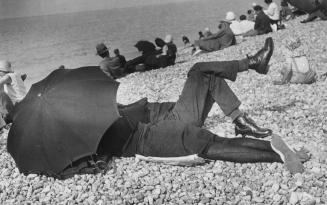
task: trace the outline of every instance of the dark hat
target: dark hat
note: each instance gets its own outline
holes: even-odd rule
[[[108,51],[108,50],[107,46],[103,43],[100,43],[96,45],[97,56],[98,55],[100,55],[107,51]]]

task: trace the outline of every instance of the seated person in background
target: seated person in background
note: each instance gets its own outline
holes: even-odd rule
[[[166,44],[164,40],[160,38],[155,38],[155,42],[156,46],[162,50],[162,49]]]
[[[175,63],[177,51],[177,47],[176,46],[173,42],[173,38],[172,35],[166,35],[165,40],[166,45],[165,46],[163,49],[163,54],[165,54],[167,59],[167,66],[174,65]]]
[[[319,0],[315,0],[315,6],[316,8],[312,11],[310,12],[306,20],[301,21],[301,23],[306,23],[315,20],[316,18],[320,18],[322,20],[327,20],[327,5],[326,1],[322,2],[324,1],[320,2]]]
[[[315,71],[311,68],[308,60],[306,56],[306,51],[301,46],[302,44],[300,38],[295,39],[293,38],[283,40],[283,45],[281,48],[283,53],[286,58],[286,65],[282,68],[281,72],[282,78],[280,81],[274,81],[274,85],[280,85],[289,83],[300,84],[310,84],[315,82],[317,75]]]
[[[240,27],[242,34],[243,34],[249,31],[254,29],[254,27],[255,23],[252,21],[247,20],[245,15],[242,15],[238,18],[240,18]]]
[[[231,23],[230,25],[230,29],[233,31],[234,35],[241,35],[242,33],[240,26],[239,20],[238,22],[236,19],[236,14],[235,16],[234,12],[230,11],[226,13],[226,15],[225,20]]]
[[[97,55],[98,55],[103,58],[99,65],[102,71],[109,76],[115,79],[121,77],[123,73],[123,66],[121,61],[119,57],[110,57],[109,51],[105,44],[103,43],[99,43],[101,44],[97,44],[96,47]]]
[[[204,37],[208,37],[212,35],[212,33],[208,27],[206,29],[205,27],[204,36]]]
[[[269,23],[273,24],[271,25],[276,24],[277,27],[279,20],[280,22],[280,10],[277,4],[271,0],[264,0],[264,1],[268,6],[267,10],[264,10],[264,13],[270,18],[271,22]]]
[[[182,40],[185,47],[189,46],[190,45],[190,41],[188,37],[186,36],[182,36]]]
[[[200,31],[198,32],[199,36],[199,39],[203,39],[204,37],[204,35],[202,31]]]
[[[26,79],[26,74],[22,75],[13,71],[10,61],[2,60],[0,62],[0,116],[0,129],[2,129],[6,124],[11,123],[12,119],[11,115],[15,104],[19,102],[24,98],[27,93],[27,90],[23,81],[24,80]]]
[[[194,42],[194,51],[193,55],[195,55],[201,51],[205,51],[210,52],[220,50],[228,47],[232,45],[235,45],[236,41],[235,36],[233,32],[230,27],[230,21],[224,20],[222,21],[221,21],[218,27],[219,31],[206,38],[201,39]]]
[[[254,29],[249,31],[243,35],[244,37],[251,36],[266,34],[270,32],[272,32],[271,23],[270,25],[271,20],[270,19],[263,11],[261,6],[260,5],[256,5],[254,8],[255,12],[257,16],[256,17],[254,28]]]
[[[253,9],[249,9],[247,12],[247,18],[249,21],[253,21],[254,23],[255,19],[255,14]]]
[[[125,69],[124,71],[129,74],[129,73],[133,73],[137,71],[145,71],[155,69],[159,68],[158,67],[156,56],[162,52],[161,49],[157,50],[155,45],[152,42],[144,40],[140,40],[134,45],[141,54],[141,55],[134,58],[126,62]]]
[[[287,0],[282,0],[281,3],[281,7],[280,16],[281,20],[286,21],[291,20],[289,19],[294,19],[295,17],[295,16],[292,11],[291,8],[290,8],[288,3]]]
[[[182,40],[184,45],[184,48],[188,48],[192,46],[190,40],[187,36],[182,36]]]
[[[172,35],[166,35],[164,42],[164,46],[162,48],[162,53],[156,56],[156,60],[155,58],[154,61],[158,66],[158,68],[164,68],[168,66],[174,65],[175,63],[177,51],[177,47],[176,46],[173,42],[173,38]]]
[[[126,60],[124,56],[120,54],[120,53],[119,49],[114,49],[114,53],[116,57],[118,57],[123,68],[124,65],[125,67],[126,61]]]

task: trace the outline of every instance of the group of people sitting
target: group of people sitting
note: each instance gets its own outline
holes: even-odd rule
[[[209,28],[206,28],[204,33],[199,32],[199,40],[196,40],[193,45],[194,47],[193,54],[194,52],[194,56],[202,51],[210,52],[219,50],[236,44],[236,36],[240,36],[245,37],[266,34],[275,30],[282,28],[280,24],[281,19],[280,16],[281,11],[277,4],[271,0],[265,0],[265,2],[268,6],[267,10],[263,10],[263,7],[259,5],[253,4],[253,9],[247,11],[248,15],[240,15],[239,20],[236,19],[235,13],[231,11],[227,12],[225,19],[220,22],[217,33],[212,33]],[[188,43],[183,40],[184,44]]]
[[[133,59],[126,61],[125,57],[121,55],[118,49],[114,49],[115,56],[111,58],[109,51],[107,47],[104,43],[101,43],[96,46],[97,54],[104,59],[99,64],[102,70],[108,75],[114,78],[114,79],[119,78],[131,73],[138,71],[144,71],[168,67],[166,66],[174,65],[176,60],[177,48],[173,41],[172,35],[167,35],[164,40],[160,38],[156,38],[155,41],[156,47],[152,42],[146,41],[138,41],[135,46],[141,54],[141,55]]]

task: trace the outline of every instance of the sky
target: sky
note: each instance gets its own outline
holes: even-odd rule
[[[137,6],[175,2],[190,1],[188,0],[0,0],[0,19],[9,18],[21,17],[28,16],[35,16],[53,14],[62,13],[66,13],[84,11],[91,10],[108,9],[117,8],[132,7]]]

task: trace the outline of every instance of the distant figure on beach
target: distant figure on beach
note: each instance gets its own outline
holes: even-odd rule
[[[282,162],[291,173],[302,173],[304,169],[302,162],[308,160],[308,157],[302,161],[298,154],[291,149],[278,135],[272,134],[270,129],[260,127],[245,113],[238,109],[241,103],[226,82],[226,80],[236,81],[238,73],[251,69],[261,74],[266,74],[268,70],[268,64],[273,51],[273,38],[267,38],[264,47],[253,56],[240,60],[228,61],[198,62],[190,68],[181,94],[177,102],[159,102],[149,103],[146,98],[129,105],[119,105],[118,109],[122,117],[111,126],[104,135],[98,147],[98,156],[107,156],[109,161],[112,156],[123,157],[132,157],[139,156],[143,159],[147,159],[159,162],[176,160],[177,156],[177,164],[188,156],[193,156],[197,159],[230,161],[240,163],[269,162]],[[207,130],[202,127],[214,102],[218,104],[226,116],[231,118],[235,126],[235,135],[241,134],[243,138],[228,138],[219,136]],[[244,137],[246,135],[262,138],[272,135],[271,141]]]
[[[225,20],[231,23],[230,26],[230,28],[234,34],[234,35],[238,36],[236,35],[241,35],[242,33],[241,27],[240,26],[240,22],[236,20],[236,16],[234,12],[230,11],[226,13],[226,15]]]
[[[270,23],[273,25],[279,26],[278,25],[278,24],[280,20],[280,10],[277,4],[278,3],[276,3],[271,0],[264,0],[264,1],[268,6],[267,10],[264,10],[264,13],[269,17],[271,21]]]
[[[158,68],[157,64],[156,55],[160,54],[163,51],[159,50],[156,50],[156,46],[151,42],[150,41],[140,40],[133,46],[137,48],[140,53],[141,51],[141,55],[133,59],[127,61],[125,67],[125,72],[128,73],[132,73],[138,71],[142,71],[154,69]]]
[[[124,56],[120,54],[120,53],[119,49],[114,49],[114,53],[116,57],[118,57],[123,68],[125,66],[126,62],[126,60]]]
[[[254,23],[255,19],[255,14],[253,9],[249,9],[247,12],[247,18],[249,21],[253,21]]]
[[[204,31],[204,37],[208,37],[212,35],[212,33],[208,27],[206,27]]]
[[[168,34],[167,36],[166,34],[165,41],[166,45],[165,46],[163,49],[163,51],[162,55],[166,57],[167,62],[166,66],[161,66],[164,67],[174,65],[175,63],[176,58],[177,54],[177,46],[174,44],[172,35]]]
[[[196,54],[202,51],[210,52],[220,50],[228,47],[232,45],[235,45],[236,41],[235,36],[233,32],[230,27],[231,22],[228,20],[222,20],[218,26],[219,31],[206,38],[203,38],[194,42],[194,54]]]
[[[202,31],[200,31],[198,32],[199,36],[199,39],[203,39],[205,37]]]
[[[286,63],[280,72],[283,78],[279,81],[274,81],[274,85],[281,85],[290,83],[299,84],[310,84],[315,82],[317,76],[316,72],[312,69],[308,60],[306,56],[306,52],[302,45],[300,38],[294,39],[296,38],[290,38],[283,40],[282,52],[286,59]]]
[[[186,36],[182,36],[182,40],[184,45],[184,47],[186,47],[190,46],[190,41],[188,37]]]
[[[295,14],[293,14],[293,13],[287,1],[288,0],[282,0],[281,2],[281,6],[280,17],[282,21],[287,21],[291,19],[294,19],[295,18]]]
[[[16,103],[20,102],[25,96],[27,94],[27,90],[25,86],[24,81],[26,78],[26,74],[22,75],[18,73],[15,72],[12,67],[10,62],[6,60],[0,60],[0,116],[0,129],[2,129],[6,124],[11,123],[12,119],[12,115],[13,109]]]
[[[166,44],[164,40],[160,38],[155,38],[155,43],[158,48],[162,50],[162,49]]]
[[[259,35],[266,34],[270,32],[272,32],[271,24],[270,23],[271,21],[269,17],[264,13],[262,9],[263,9],[260,5],[256,5],[254,8],[255,12],[257,16],[256,17],[254,28],[254,29],[249,31],[243,35],[245,37]]]
[[[254,28],[255,23],[252,21],[247,20],[246,15],[242,15],[238,18],[240,19],[240,23],[239,23],[240,25],[241,33],[244,34],[251,30],[255,29]]]
[[[123,73],[123,64],[120,59],[120,58],[116,56],[114,57],[110,57],[109,51],[107,47],[104,43],[100,43],[96,45],[96,49],[97,55],[104,59],[98,64],[103,72],[109,76],[115,79],[121,77]]]

